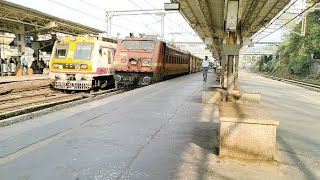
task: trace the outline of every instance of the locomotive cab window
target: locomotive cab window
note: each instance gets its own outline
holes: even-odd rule
[[[81,42],[82,43],[77,43],[76,46],[75,50],[74,59],[89,60],[91,57],[92,52],[94,44],[93,43],[89,43]]]
[[[54,57],[57,59],[66,59],[68,51],[69,45],[68,43],[62,43],[60,44],[61,43],[57,44],[55,51],[55,53]]]
[[[152,41],[131,41],[125,40],[127,41],[123,41],[122,47],[123,49],[132,50],[153,50],[154,48],[154,42]]]

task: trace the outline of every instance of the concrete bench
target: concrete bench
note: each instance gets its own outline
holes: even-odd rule
[[[270,113],[267,112],[264,107],[258,104],[245,104],[239,103],[221,102],[220,107],[220,123],[219,142],[220,146],[219,155],[221,157],[229,157],[241,159],[256,160],[266,160],[270,161],[274,160],[275,156],[276,132],[276,128],[279,124],[279,121],[275,120]]]

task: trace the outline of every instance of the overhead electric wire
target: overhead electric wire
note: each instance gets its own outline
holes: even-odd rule
[[[69,9],[76,11],[80,13],[88,16],[95,19],[105,22],[105,19],[102,19],[98,17],[92,15],[79,10],[71,7],[69,6],[67,6],[59,2],[57,2],[53,0],[47,0],[52,2],[54,3]],[[129,31],[133,31],[129,29],[116,24],[111,23],[113,24],[112,25],[116,26],[122,29],[128,30]]]
[[[118,17],[134,24],[138,24],[136,23],[141,24],[146,26],[144,27],[146,27],[151,31],[154,33],[156,33],[159,37],[159,34],[149,27],[148,24],[137,22],[133,21],[123,17],[119,16],[114,16],[117,17]],[[92,4],[87,2],[83,0],[80,0],[80,1],[93,7],[103,11],[107,13],[108,13],[108,11]],[[133,31],[128,29],[125,30],[127,30],[132,32]],[[133,32],[138,33],[139,32],[134,31]],[[157,19],[156,19],[157,21],[159,20]],[[143,11],[145,11],[144,9]]]
[[[109,14],[108,11],[102,8],[87,2],[83,0],[79,0],[82,2],[95,8],[105,12],[105,13]],[[135,22],[126,18],[119,16],[115,16],[118,17],[132,23],[138,23],[136,22]],[[140,23],[138,24],[142,24],[144,23]]]
[[[298,17],[311,8],[315,6],[318,2],[314,2],[312,5],[305,9],[294,17],[284,24],[278,28],[274,31],[267,35],[261,38],[256,42],[258,42],[263,39],[269,36],[275,32],[279,30],[285,26],[289,23],[291,22]]]
[[[178,26],[183,32],[183,30],[188,33],[192,35],[193,35],[193,34],[185,29],[182,28],[181,24],[178,24]],[[156,9],[153,5],[146,0],[143,1],[145,2],[150,6],[155,9]],[[175,22],[169,18],[167,17],[166,17],[168,20],[174,24],[176,24],[176,22]]]
[[[138,5],[134,2],[132,0],[128,0],[137,7],[144,11],[149,15],[155,19],[155,20],[159,20],[156,18],[146,10],[142,8],[142,7]],[[161,37],[158,33],[151,28],[146,25],[146,27],[150,28],[148,29],[154,32],[154,34],[155,32],[157,36]]]
[[[178,24],[178,26],[180,29],[180,30],[188,33],[192,35],[194,35],[188,31],[187,30],[182,28],[180,24]],[[146,3],[153,8],[156,9],[153,5],[148,2],[149,1],[144,0],[145,4]],[[171,22],[176,25],[176,22],[175,22],[169,18],[167,16],[166,19],[167,19]],[[183,37],[182,39],[185,41],[187,40]],[[170,28],[173,32],[173,28],[171,27]]]
[[[139,8],[144,11],[149,15],[155,19],[158,20],[155,16],[154,18],[154,15],[153,15],[148,12],[146,12],[148,11],[142,8],[142,7],[138,5],[134,2],[131,0],[129,0],[130,2]]]
[[[280,17],[287,11],[298,1],[300,0],[296,0],[293,2],[288,6],[287,6],[285,10],[284,10],[280,13],[276,15],[276,17],[272,20],[266,28],[265,26],[263,30],[259,30],[261,31],[257,33],[251,38],[253,39],[259,35],[261,33],[268,29],[275,21],[279,20]]]

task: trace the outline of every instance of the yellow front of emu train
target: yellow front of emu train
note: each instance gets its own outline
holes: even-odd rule
[[[96,37],[65,37],[64,39],[56,41],[53,50],[50,61],[50,78],[54,80],[52,86],[57,89],[68,90],[88,90],[98,88],[114,87],[114,83],[113,74],[111,70],[111,66],[113,61],[116,47],[116,44],[114,40],[106,39],[100,39]]]

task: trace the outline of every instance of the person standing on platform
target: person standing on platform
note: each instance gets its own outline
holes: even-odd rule
[[[216,75],[217,65],[217,61],[215,59],[213,62],[213,71]]]
[[[24,74],[24,70],[26,73],[25,72],[25,76],[26,76],[28,72],[28,68],[29,62],[24,52],[22,52],[21,60],[22,66],[22,76]],[[25,70],[26,69],[26,71]]]
[[[205,56],[205,58],[202,62],[203,72],[203,81],[207,82],[205,81],[207,81],[207,76],[209,65],[209,63],[208,56]]]

